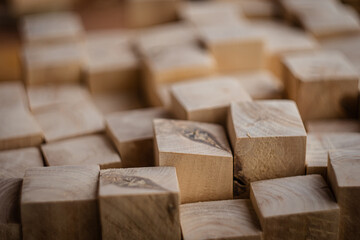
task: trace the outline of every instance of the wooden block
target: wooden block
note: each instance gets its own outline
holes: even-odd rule
[[[158,107],[160,106],[169,109],[171,108],[171,93],[170,95],[171,89],[171,83],[160,83],[162,84],[156,83],[151,83],[145,82],[143,85],[143,92],[146,98],[147,104],[154,107]]]
[[[236,101],[236,102],[251,101],[251,98],[236,79],[229,77],[220,77],[211,77],[195,79],[193,80],[175,84],[171,86],[171,93],[172,105],[171,109],[175,116],[179,119],[214,123],[225,124],[226,120],[227,112],[231,102]]]
[[[0,29],[0,33],[2,37],[0,48],[0,81],[17,81],[21,79],[22,71],[19,59],[20,47],[20,40],[17,34],[17,32]]]
[[[273,99],[279,99],[283,98],[283,91],[284,89],[283,84],[274,74],[269,71],[265,70],[258,70],[260,71],[243,72],[239,72],[228,75],[238,79],[242,86],[245,90],[254,100]]]
[[[10,0],[9,3],[10,8],[13,14],[18,16],[23,15],[36,13],[40,12],[55,11],[66,10],[71,9],[77,0],[55,0],[51,1],[45,0],[30,1],[26,0]]]
[[[326,51],[318,51],[314,52],[289,54],[284,57],[283,62],[285,69],[285,80],[286,92],[289,98],[294,100],[297,104],[301,115],[304,120],[310,120],[324,118],[331,118],[342,117],[353,114],[357,111],[357,103],[359,78],[357,73],[345,57],[340,52]],[[314,102],[316,102],[316,108],[313,107]]]
[[[203,201],[232,199],[232,183],[233,179],[232,170],[233,157],[231,151],[225,132],[222,126],[214,124],[200,123],[188,121],[175,120],[155,119],[154,124],[155,143],[154,144],[156,165],[163,166],[172,166],[176,167],[181,193],[181,203],[185,203]]]
[[[153,140],[153,119],[158,118],[170,118],[171,114],[166,110],[162,108],[148,108],[129,111],[117,112],[106,116],[106,130],[108,135],[114,143],[122,158],[122,167],[140,167],[155,166]]]
[[[250,26],[238,24],[232,24],[227,26],[221,25],[200,27],[199,29],[201,38],[205,45],[209,48],[217,63],[218,71],[223,72],[242,70],[253,70],[260,69],[263,64],[264,43],[260,35]]]
[[[24,70],[25,82],[29,85],[41,84],[50,82],[54,83],[75,82],[80,82],[82,73],[83,53],[81,46],[79,44],[71,43],[57,43],[59,44],[43,45],[28,45],[24,47],[23,52],[22,62]]]
[[[49,13],[43,13],[25,16],[22,20],[22,24],[20,29],[23,41],[28,44],[47,44],[61,42],[76,42],[81,40],[83,33],[83,29],[80,17],[76,13],[72,12],[51,12]]]
[[[79,101],[81,102],[59,104],[55,106],[41,109],[35,112],[34,114],[39,124],[44,132],[46,142],[50,142],[62,139],[68,138],[94,133],[100,132],[104,130],[104,123],[102,115],[98,111],[94,105],[90,102],[86,101]]]
[[[30,147],[31,148],[13,149],[15,150],[0,151],[0,178],[23,178],[25,173],[26,169],[34,167],[40,167],[44,166],[42,156],[38,148]]]
[[[251,183],[251,189],[250,198],[261,224],[264,236],[264,240],[283,239],[284,238],[297,240],[309,238],[323,240],[334,240],[338,239],[339,218],[340,210],[329,188],[323,178],[319,175],[310,175],[308,176],[300,176],[260,181]]]
[[[298,111],[294,102],[287,100],[265,100],[261,101],[232,103],[229,111],[227,128],[234,153],[234,196],[242,198],[248,198],[249,194],[249,186],[250,182],[261,180],[283,177],[300,175],[305,173],[306,133]]]
[[[110,168],[117,168],[122,166],[120,157],[116,151],[110,140],[104,135],[97,134],[99,135],[92,135],[69,139],[47,144],[41,146],[41,148],[44,155],[45,161],[47,166],[81,165],[91,165],[98,164],[101,169]]]
[[[271,1],[265,0],[241,0],[238,2],[240,6],[244,16],[247,18],[256,20],[257,19],[266,19],[275,17],[277,14],[277,9],[276,4]]]
[[[350,132],[360,132],[360,124],[358,120],[352,119],[337,119],[333,120],[315,120],[306,122],[306,126],[307,132],[312,133],[321,133]]]
[[[20,240],[22,235],[21,232],[20,209],[20,197],[22,182],[22,178],[0,178],[0,239],[7,240]]]
[[[22,83],[18,81],[13,81],[15,82],[1,82],[0,85],[0,109],[4,110],[5,109],[13,110],[14,109],[27,110],[28,108],[28,103],[26,95],[25,89]]]
[[[251,203],[248,199],[239,199],[237,200],[229,200],[205,202],[193,203],[184,204],[180,206],[180,214],[181,226],[184,240],[193,239],[205,240],[206,239],[221,239],[258,240],[262,240],[262,234],[259,223]]]
[[[181,235],[179,213],[179,188],[175,168],[171,167],[154,167],[150,168],[130,168],[102,170],[100,174],[99,193],[99,200],[102,234],[102,239],[181,239]]]
[[[63,166],[34,168],[27,170],[24,177],[21,195],[21,220],[24,240],[33,239],[99,239],[101,233],[98,218],[97,191],[99,171],[99,167],[95,165],[89,166]]]
[[[359,176],[360,162],[360,150],[340,150],[338,151],[333,151],[329,152],[328,169],[328,177],[340,208],[340,229],[339,240],[348,239],[358,239],[360,236],[360,230],[358,226],[360,219],[360,208],[357,200],[360,198],[360,180]]]

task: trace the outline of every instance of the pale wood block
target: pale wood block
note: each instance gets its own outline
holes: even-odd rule
[[[234,196],[242,198],[248,198],[249,194],[249,183],[255,181],[283,177],[300,175],[305,173],[306,133],[300,116],[297,107],[293,101],[285,100],[265,100],[261,101],[232,103],[229,110],[227,128],[234,153],[234,179],[236,183],[234,186]]]
[[[2,40],[0,47],[0,81],[17,81],[21,79],[22,70],[21,65],[19,60],[20,46],[20,41],[18,36],[16,32],[0,30],[0,34],[2,35]]]
[[[10,8],[13,14],[17,15],[18,16],[23,15],[32,14],[40,12],[55,11],[66,10],[71,9],[78,0],[52,0],[54,1],[42,0],[33,1],[25,0],[10,0],[9,3]]]
[[[102,235],[102,239],[181,239],[179,212],[180,193],[175,168],[171,167],[152,167],[150,168],[130,168],[102,170],[100,174],[99,193],[99,200]]]
[[[345,132],[360,132],[360,123],[358,120],[352,119],[337,119],[333,120],[329,119],[331,120],[316,120],[308,121],[306,122],[306,126],[307,132],[312,133],[331,133],[340,132],[338,133]]]
[[[266,19],[275,17],[277,14],[277,8],[275,3],[271,1],[265,0],[241,0],[238,2],[245,17],[251,19]]]
[[[259,222],[250,201],[247,199],[240,199],[236,200],[228,200],[193,203],[184,204],[180,206],[180,214],[181,226],[184,240],[196,239],[200,240],[211,239],[219,239],[228,240],[232,239],[247,240],[262,240],[262,234]]]
[[[307,176],[300,176],[260,181],[251,183],[251,189],[250,198],[261,224],[264,236],[264,240],[283,239],[299,240],[304,239],[334,240],[338,239],[338,235],[340,210],[329,188],[323,178],[319,175],[309,175]]]
[[[284,57],[283,62],[285,69],[285,73],[284,77],[287,96],[296,102],[303,120],[311,120],[315,119],[343,117],[357,111],[359,77],[357,73],[353,68],[348,60],[341,53],[332,51],[317,51],[313,52],[288,54]],[[312,108],[315,101],[317,108]]]
[[[34,239],[99,239],[101,234],[98,217],[97,195],[97,191],[99,172],[99,167],[95,165],[87,166],[63,166],[34,168],[27,170],[24,177],[21,195],[21,217],[23,236],[23,240]]]
[[[72,12],[53,12],[36,14],[25,16],[22,19],[20,29],[23,41],[28,44],[49,44],[59,42],[75,42],[80,41],[83,35],[83,29],[80,17],[76,13]]]
[[[220,72],[226,72],[238,70],[254,70],[262,68],[263,62],[264,44],[263,39],[259,33],[249,25],[233,24],[227,25],[205,26],[199,28],[200,36],[205,45],[207,46],[217,62],[217,67]]]
[[[26,169],[34,167],[40,167],[44,166],[42,156],[38,148],[31,147],[29,148],[16,149],[12,150],[0,151],[0,178],[23,178],[25,173]]]
[[[81,101],[74,103],[68,103],[60,104],[46,108],[40,109],[34,113],[37,120],[44,133],[45,138],[46,142],[50,142],[63,139],[68,138],[94,133],[100,132],[104,130],[104,123],[103,118],[101,114],[91,102],[87,101]]]
[[[76,43],[56,43],[58,44],[44,45],[26,45],[23,49],[22,61],[26,84],[29,85],[41,84],[51,82],[55,83],[76,82],[80,82],[82,73],[82,68],[84,55],[82,47]]]
[[[329,152],[328,167],[328,177],[340,208],[340,231],[339,238],[340,240],[347,239],[356,239],[360,238],[360,230],[358,226],[360,221],[360,209],[358,200],[360,197],[360,179],[359,175],[360,163],[360,150],[340,150],[338,151],[333,151]]]
[[[28,103],[24,86],[23,85],[20,81],[13,81],[11,82],[1,82],[0,85],[0,109],[5,110],[3,109],[7,109],[12,110],[12,109],[27,110],[28,108]]]
[[[178,119],[224,124],[226,123],[227,111],[231,102],[236,102],[251,101],[251,98],[238,81],[231,77],[219,76],[217,77],[211,77],[195,79],[189,81],[177,83],[171,86],[171,97],[172,103],[171,110]]]
[[[0,239],[7,240],[18,240],[22,239],[21,229],[20,212],[20,197],[22,182],[22,178],[0,178]]]
[[[110,168],[118,168],[122,166],[122,162],[119,155],[116,151],[110,140],[106,136],[101,134],[92,135],[69,139],[64,140],[42,145],[41,149],[44,155],[46,165],[49,166],[80,165],[93,165],[98,164],[101,169]]]
[[[232,190],[233,180],[232,170],[233,168],[233,158],[226,134],[222,126],[214,124],[201,123],[188,121],[174,120],[154,119],[154,137],[155,159],[156,165],[163,166],[172,166],[176,167],[181,193],[181,203],[205,201],[231,199],[233,194]]]
[[[106,116],[106,131],[109,136],[115,145],[122,159],[122,167],[142,167],[155,166],[153,140],[154,135],[153,130],[153,119],[158,118],[170,118],[171,114],[166,110],[162,108],[148,108],[144,109],[134,110],[113,113]]]

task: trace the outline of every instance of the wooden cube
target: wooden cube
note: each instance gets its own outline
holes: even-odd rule
[[[152,123],[154,118],[168,118],[172,116],[168,111],[162,108],[148,108],[136,110],[119,112],[111,114],[106,117],[106,131],[114,143],[122,158],[122,167],[141,167],[154,166],[155,164],[154,156],[153,137],[154,136]]]
[[[102,170],[100,174],[99,193],[99,200],[102,235],[102,239],[181,239],[181,235],[179,213],[179,188],[177,180],[175,167],[152,167],[150,168],[130,168]]]
[[[104,123],[103,118],[96,108],[91,102],[87,101],[80,101],[75,103],[67,103],[59,104],[55,106],[44,108],[37,111],[34,114],[39,124],[44,132],[46,142],[49,142],[66,138],[74,137],[82,135],[100,132],[104,130]]]
[[[24,240],[33,239],[99,239],[100,235],[100,230],[98,218],[97,191],[99,172],[99,167],[95,165],[87,166],[63,166],[34,168],[27,170],[24,177],[21,195],[21,220]]]
[[[314,120],[306,122],[306,126],[307,132],[312,133],[331,133],[340,132],[338,133],[345,132],[360,132],[360,122],[354,119],[332,119],[334,120],[328,119],[330,120]]]
[[[184,240],[193,239],[205,240],[206,239],[219,239],[228,240],[232,239],[247,240],[262,240],[262,234],[259,222],[250,201],[247,199],[239,199],[235,200],[228,200],[193,203],[184,204],[180,206],[180,214],[181,226]]]
[[[284,238],[298,240],[306,238],[324,240],[334,240],[338,239],[338,235],[340,210],[329,188],[323,178],[319,175],[310,175],[306,176],[300,176],[283,178],[253,182],[250,184],[251,188],[250,198],[261,224],[264,236],[264,240],[282,239]]]
[[[171,96],[172,104],[171,109],[175,116],[180,119],[214,123],[225,124],[226,120],[227,112],[231,102],[236,101],[236,102],[251,101],[251,98],[247,92],[243,89],[241,85],[236,79],[229,77],[208,77],[206,78],[201,78],[175,84],[171,86]]]
[[[262,101],[232,103],[229,111],[227,128],[234,153],[234,196],[246,199],[249,195],[249,186],[250,182],[261,180],[305,174],[306,133],[298,111],[294,102],[287,100],[264,100]]]
[[[340,240],[347,239],[356,239],[360,238],[360,230],[358,226],[360,219],[360,209],[358,200],[360,197],[360,179],[359,175],[360,163],[360,150],[340,150],[338,151],[333,151],[329,152],[328,167],[328,177],[340,208],[340,231],[339,238]]]
[[[110,140],[104,135],[97,134],[99,135],[92,135],[69,139],[55,142],[43,145],[41,148],[45,158],[46,165],[49,166],[78,165],[91,165],[98,164],[101,169],[110,168],[117,168],[122,166],[120,157],[113,146]]]
[[[176,167],[181,193],[181,203],[185,203],[203,201],[232,199],[232,185],[233,177],[232,172],[233,166],[233,158],[226,134],[222,126],[214,124],[201,123],[188,121],[175,120],[155,119],[154,124],[155,143],[154,144],[156,165],[163,166],[172,166]]]
[[[25,173],[26,169],[34,167],[40,167],[44,166],[42,156],[38,148],[31,147],[29,148],[16,149],[12,150],[0,151],[0,178],[23,178]]]
[[[25,89],[22,83],[18,81],[14,81],[12,82],[1,82],[0,85],[0,109],[5,110],[3,109],[15,110],[13,109],[27,110],[28,108],[28,103],[26,95]]]
[[[338,52],[326,51],[317,51],[315,52],[290,54],[285,56],[283,61],[285,68],[285,80],[286,92],[289,98],[294,100],[297,104],[301,115],[304,120],[308,120],[324,118],[330,118],[343,117],[357,111],[356,105],[357,105],[359,78],[357,73],[353,68],[350,63],[343,55]],[[314,102],[316,102],[316,108],[313,107]]]

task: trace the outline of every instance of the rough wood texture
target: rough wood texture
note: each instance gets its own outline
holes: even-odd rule
[[[310,120],[324,118],[334,118],[354,114],[353,112],[357,112],[357,104],[359,77],[357,73],[353,68],[348,60],[340,52],[326,51],[318,51],[314,52],[290,54],[285,56],[283,61],[285,68],[285,83],[287,96],[296,102],[303,120]],[[312,107],[316,101],[316,108]]]
[[[286,100],[266,100],[262,101],[232,103],[229,111],[227,128],[234,152],[234,195],[238,197],[245,198],[249,197],[249,186],[250,182],[255,181],[282,177],[300,175],[305,173],[306,133],[298,111],[294,102]]]
[[[49,142],[62,139],[88,134],[104,131],[104,123],[102,115],[98,111],[94,105],[90,102],[86,101],[80,101],[75,103],[66,103],[42,109],[36,112],[35,111],[35,116],[44,133],[45,138],[46,142]]]
[[[39,149],[34,147],[18,149],[4,151],[0,151],[0,178],[23,178],[23,177],[27,168],[38,167],[44,166],[43,160]]]
[[[28,101],[27,101],[25,89],[23,85],[20,81],[15,81],[13,82],[1,82],[0,85],[0,108],[1,110],[6,109],[12,110],[13,109],[27,109],[28,107]]]
[[[339,240],[345,240],[360,239],[360,234],[359,224],[360,220],[360,209],[359,205],[360,191],[360,177],[359,173],[360,165],[360,150],[341,150],[337,151],[333,151],[329,152],[328,169],[328,177],[340,208],[340,229]]]
[[[180,214],[181,226],[184,240],[190,240],[195,239],[200,240],[211,239],[215,240],[217,239],[228,240],[232,239],[245,240],[262,240],[262,234],[258,220],[250,201],[243,199],[238,200],[229,200],[206,202],[184,204],[180,206]]]
[[[251,101],[251,98],[236,79],[229,77],[220,77],[211,77],[195,79],[181,83],[177,83],[171,86],[171,98],[172,104],[171,109],[175,116],[179,119],[214,123],[225,124],[226,120],[227,111],[231,102]]]
[[[176,120],[154,119],[154,126],[155,142],[154,144],[156,165],[163,166],[172,166],[176,167],[177,174],[181,191],[181,203],[185,203],[203,201],[232,199],[232,183],[233,179],[232,170],[233,158],[224,129],[220,125]]]
[[[104,135],[92,135],[69,139],[47,144],[41,146],[41,148],[44,155],[45,161],[47,166],[79,165],[93,165],[98,164],[101,169],[110,168],[117,168],[122,166],[120,157],[116,151],[110,140]]]
[[[177,180],[175,168],[169,167],[153,167],[151,168],[131,168],[102,170],[100,174],[99,198],[102,232],[102,239],[181,239],[180,223],[179,216],[179,188]]]
[[[106,131],[114,143],[122,158],[122,167],[140,167],[155,166],[153,140],[153,119],[158,118],[170,118],[171,114],[166,110],[162,108],[149,108],[147,109],[142,109],[115,113],[111,114],[106,117]]]
[[[307,121],[305,125],[306,125],[307,132],[312,133],[331,133],[340,132],[338,133],[345,132],[360,132],[360,123],[358,120],[348,119],[336,119],[334,120],[319,120]]]
[[[99,171],[99,167],[95,165],[91,166],[60,166],[52,167],[34,168],[27,170],[24,177],[21,195],[21,220],[24,240],[35,239],[99,239],[100,235],[100,229],[98,220],[97,191]]]
[[[309,239],[328,240],[334,240],[338,239],[339,222],[340,210],[329,188],[323,178],[319,175],[311,175],[307,176],[300,176],[253,182],[250,184],[251,188],[250,198],[260,221],[263,230],[264,240],[286,239],[297,240]]]

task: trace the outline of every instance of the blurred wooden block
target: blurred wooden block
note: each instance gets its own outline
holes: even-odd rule
[[[162,107],[169,109],[171,108],[171,83],[160,83],[162,84],[156,83],[148,83],[148,82],[143,85],[144,87],[143,91],[147,101],[150,106],[157,107],[161,106]]]
[[[59,166],[53,167],[33,168],[26,171],[23,183],[21,195],[21,220],[24,240],[33,239],[99,239],[101,234],[98,220],[97,191],[99,171],[99,167],[95,165],[90,166]]]
[[[2,35],[2,41],[0,47],[0,81],[17,81],[21,79],[22,71],[20,62],[19,58],[20,48],[20,42],[19,38],[15,32],[10,31],[4,31],[0,30],[0,34]]]
[[[226,134],[222,126],[214,124],[200,123],[188,121],[157,119],[154,120],[155,150],[155,157],[156,165],[163,166],[172,166],[176,167],[181,193],[181,203],[216,200],[231,199],[232,195],[233,176],[232,173],[233,158]]]
[[[350,132],[360,132],[360,123],[358,120],[352,119],[337,119],[333,120],[329,119],[331,120],[318,120],[308,121],[306,122],[306,126],[307,132],[312,133],[321,133]]]
[[[275,3],[271,1],[265,0],[241,0],[238,2],[245,17],[251,19],[263,19],[272,18],[276,16],[277,14],[277,8]]]
[[[80,82],[82,73],[83,53],[81,46],[79,44],[71,43],[57,43],[59,44],[43,45],[28,45],[24,47],[23,52],[22,64],[24,69],[25,81],[27,85],[31,85],[47,83],[51,82],[52,83]]]
[[[155,166],[154,154],[153,131],[153,119],[158,118],[167,118],[171,117],[170,113],[166,110],[162,108],[146,108],[137,110],[118,112],[106,116],[106,131],[114,143],[122,158],[122,167],[140,167]]]
[[[116,151],[110,140],[104,135],[92,135],[69,139],[47,144],[41,146],[41,148],[45,158],[46,165],[49,166],[80,165],[94,165],[98,164],[101,169],[110,168],[117,168],[121,167],[122,163],[120,157]]]
[[[34,167],[39,167],[44,166],[42,156],[38,148],[30,147],[31,148],[13,149],[15,150],[0,151],[0,178],[23,178],[25,173],[26,169]]]
[[[43,13],[25,16],[24,16],[22,20],[22,24],[20,29],[23,41],[28,44],[43,44],[71,42],[75,42],[80,41],[83,36],[83,29],[80,17],[76,13],[72,12],[52,12],[48,13]]]
[[[26,0],[10,0],[9,3],[10,8],[13,14],[18,16],[23,15],[31,14],[41,12],[55,11],[66,10],[71,9],[77,1],[78,0],[55,0],[51,1],[45,0],[30,1]]]
[[[231,102],[251,101],[251,98],[236,79],[229,77],[209,77],[207,78],[201,78],[181,83],[177,83],[171,86],[171,93],[172,105],[171,110],[178,119],[224,124],[226,123],[227,111]]]
[[[333,151],[329,152],[328,169],[328,177],[340,208],[340,231],[339,238],[340,240],[347,239],[358,239],[360,236],[360,230],[358,227],[360,220],[360,208],[357,200],[360,198],[360,175],[358,174],[360,169],[360,150],[347,151]]]
[[[250,184],[251,188],[250,198],[261,224],[265,240],[282,239],[285,235],[287,239],[303,239],[310,238],[322,240],[334,240],[338,239],[338,234],[340,210],[329,188],[323,178],[319,175],[310,175],[308,176],[299,176],[253,182]]]
[[[0,178],[0,239],[7,240],[18,240],[22,239],[21,223],[20,218],[20,198],[22,182],[22,178]]]
[[[102,115],[98,111],[94,105],[90,102],[86,101],[79,101],[81,102],[60,104],[51,107],[40,109],[34,113],[35,116],[44,133],[45,138],[46,142],[50,142],[62,139],[80,136],[83,135],[100,132],[104,130],[104,123]]]
[[[234,153],[234,196],[242,198],[248,198],[249,194],[249,186],[250,182],[261,180],[283,177],[300,175],[305,173],[306,133],[298,111],[294,102],[286,100],[266,100],[260,101],[232,103],[229,111],[227,128]]]
[[[27,110],[28,108],[28,103],[24,86],[23,85],[20,81],[15,81],[11,82],[1,82],[0,85],[0,109],[5,110],[3,109],[15,110],[13,109]]]
[[[175,168],[171,167],[154,167],[150,168],[130,168],[102,170],[100,174],[99,193],[100,219],[101,217],[102,235],[102,239],[181,239],[179,212],[180,193]]]
[[[180,214],[181,226],[184,240],[191,239],[197,239],[201,240],[210,239],[228,239],[251,240],[262,240],[262,234],[259,223],[254,210],[249,200],[242,199],[240,200],[228,200],[207,202],[191,203],[180,205]]]
[[[283,62],[285,69],[285,83],[287,96],[296,102],[303,120],[310,120],[324,118],[331,118],[342,117],[353,114],[357,111],[357,103],[359,78],[357,73],[345,57],[340,52],[324,51],[316,51],[318,52],[289,54],[285,56]],[[312,107],[316,101],[316,108]]]
[[[217,67],[220,72],[225,72],[239,70],[253,70],[260,69],[263,64],[264,43],[260,35],[249,26],[238,24],[233,24],[229,25],[205,26],[199,28],[201,38],[205,45],[207,46],[217,62]]]

